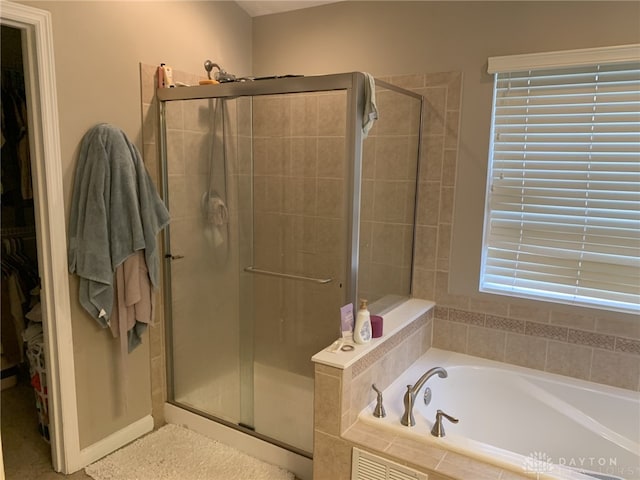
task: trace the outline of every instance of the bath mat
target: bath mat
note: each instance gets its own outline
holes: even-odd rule
[[[261,461],[221,443],[177,425],[169,424],[85,468],[85,472],[96,480],[284,480],[294,480],[294,475],[279,467]]]

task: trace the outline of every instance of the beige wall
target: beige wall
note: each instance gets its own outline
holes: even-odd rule
[[[142,151],[140,62],[154,65],[165,62],[178,70],[200,72],[206,58],[219,63],[231,72],[247,76],[251,71],[251,20],[234,2],[86,2],[45,1],[23,3],[52,12],[65,198],[65,207],[68,214],[79,143],[85,132],[96,123],[109,122],[123,129]],[[151,397],[148,335],[143,344],[128,359],[128,408],[125,412],[120,401],[116,343],[81,308],[77,300],[77,278],[70,276],[74,354],[75,358],[81,447],[86,447],[151,412]]]

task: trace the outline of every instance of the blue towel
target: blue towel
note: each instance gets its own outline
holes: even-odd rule
[[[145,168],[137,148],[128,139],[122,130],[107,124],[99,124],[88,131],[82,140],[74,184],[69,226],[69,271],[80,276],[79,300],[81,304],[101,326],[107,327],[114,303],[114,271],[124,260],[138,250],[145,249],[145,258],[152,286],[157,289],[159,280],[159,254],[156,239],[157,233],[169,223],[169,214]]]

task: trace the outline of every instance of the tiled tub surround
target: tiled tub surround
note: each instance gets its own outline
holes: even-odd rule
[[[546,312],[535,309],[510,308],[507,316],[436,306],[433,333],[433,345],[439,348],[559,374],[636,391],[640,389],[640,340],[632,338],[574,328],[570,325],[586,320],[579,317]]]
[[[341,437],[356,421],[359,413],[371,400],[374,393],[371,386],[374,382],[381,390],[388,386],[431,346],[433,303],[421,300],[410,300],[385,315],[385,335],[379,339],[373,339],[370,345],[359,346],[352,352],[328,353],[324,351],[314,356],[315,366],[314,407],[314,480],[337,480],[350,478],[352,444]],[[391,316],[395,317],[398,324],[392,332]]]
[[[432,302],[412,299],[385,315],[385,322],[390,315],[402,317],[405,323],[393,333],[385,334],[365,355],[352,361],[347,360],[343,368],[338,367],[339,357],[330,365],[315,363],[314,443],[314,480],[349,480],[351,475],[351,462],[352,448],[356,446],[428,474],[430,480],[448,480],[489,479],[502,480],[527,478],[487,463],[415,440],[392,435],[386,431],[358,420],[358,414],[376,397],[371,387],[374,382],[379,389],[385,389],[431,347],[431,336],[433,317]],[[323,359],[331,358],[335,354],[324,354]]]
[[[359,421],[388,432],[389,436],[415,439],[426,446],[434,446],[482,460],[522,473],[535,470],[532,454],[545,455],[549,461],[539,478],[592,480],[577,472],[585,470],[598,474],[622,477],[628,480],[640,480],[640,397],[636,392],[444,350],[432,347],[392,384],[384,391],[386,418],[373,417],[375,401],[361,411]],[[417,424],[409,429],[399,422],[403,412],[403,398],[408,384],[413,384],[424,372],[435,366],[444,367],[449,375],[443,379],[435,377],[427,382],[433,393],[429,405],[417,400],[413,410]],[[438,408],[459,419],[458,423],[443,422],[446,434],[442,439],[429,434]]]

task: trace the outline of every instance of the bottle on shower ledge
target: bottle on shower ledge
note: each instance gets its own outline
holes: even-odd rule
[[[357,313],[354,331],[354,341],[358,344],[364,344],[369,342],[372,337],[372,330],[370,318],[370,313],[367,308],[367,300],[361,299],[360,307]]]

